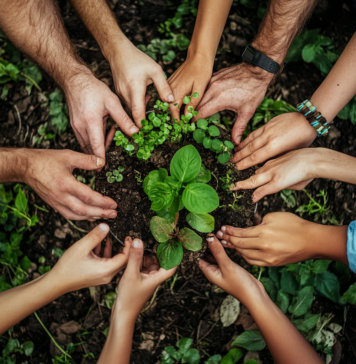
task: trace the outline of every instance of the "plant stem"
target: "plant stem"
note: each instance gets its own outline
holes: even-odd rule
[[[147,311],[152,305],[155,299],[160,288],[160,286],[158,286],[153,295],[148,305],[141,310],[140,314],[141,314]]]
[[[44,212],[48,213],[50,212],[46,209],[41,207],[36,204],[33,205],[33,206],[40,210]]]
[[[69,357],[70,358],[72,357],[63,349],[61,347],[56,341],[48,330],[39,317],[35,311],[34,314],[37,319],[52,341],[53,341],[54,344],[64,355]]]
[[[42,90],[36,82],[29,76],[22,71],[20,71],[20,75],[21,74],[26,78],[41,92],[42,92]]]
[[[22,216],[26,219],[31,223],[32,222],[30,218],[25,215],[18,210],[14,208],[7,204],[5,204],[1,202],[0,203],[1,204],[8,207],[10,209],[17,212],[18,214]]]
[[[263,267],[260,267],[258,278],[258,281],[260,281],[263,270]]]
[[[74,224],[71,220],[66,219],[67,222],[71,225],[77,230],[84,233],[86,233],[89,231],[80,228]]]

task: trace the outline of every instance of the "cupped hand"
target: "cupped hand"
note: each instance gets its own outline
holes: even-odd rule
[[[131,42],[127,41],[126,47],[120,47],[119,52],[115,53],[109,60],[113,75],[116,92],[131,111],[134,120],[137,126],[141,128],[141,120],[146,119],[146,102],[147,104],[146,90],[147,86],[153,83],[158,91],[161,100],[167,102],[173,102],[174,98],[173,94],[160,65],[156,63],[153,59],[135,47]]]
[[[87,74],[81,73],[71,79],[67,84],[64,90],[69,111],[70,121],[78,141],[85,153],[89,154],[93,154],[102,158],[105,160],[105,144],[106,122],[110,115],[124,133],[130,136],[134,133],[138,132],[138,129],[127,115],[122,106],[119,99],[104,83],[97,79],[91,74]]]
[[[265,161],[282,153],[289,151],[308,147],[313,142],[317,135],[316,132],[303,115],[297,112],[293,112],[277,116],[268,122],[267,124],[253,132],[242,142],[238,146],[238,151],[232,159],[232,163],[236,163],[237,170],[243,170],[256,165]]]
[[[203,56],[196,55],[187,58],[187,59],[173,74],[168,80],[174,94],[175,102],[178,106],[171,104],[170,109],[172,113],[172,117],[180,121],[180,109],[183,104],[183,100],[185,96],[189,96],[196,92],[200,95],[196,98],[191,96],[191,101],[186,105],[184,113],[185,115],[189,112],[187,107],[191,106],[195,109],[204,95],[205,90],[211,78],[212,74],[213,63]],[[201,117],[198,114],[198,119]]]
[[[241,255],[249,264],[261,266],[280,266],[315,258],[319,256],[318,250],[320,247],[316,244],[321,225],[304,220],[294,214],[285,212],[274,212],[266,215],[263,219],[261,224],[246,229],[227,226],[222,226],[220,231],[217,232],[217,236],[222,239],[222,243],[225,247],[237,250]]]
[[[167,270],[160,268],[157,258],[154,256],[147,257],[144,261],[144,266],[141,271],[143,252],[143,244],[141,240],[136,239],[132,242],[129,254],[128,263],[124,274],[120,281],[117,291],[117,298],[115,302],[114,310],[124,313],[126,317],[136,318],[145,304],[152,295],[158,286],[173,275],[176,271],[177,267]]]
[[[254,277],[244,269],[232,261],[231,260],[226,253],[224,248],[215,236],[209,236],[207,239],[209,244],[209,248],[213,256],[212,258],[207,257],[199,260],[198,265],[199,267],[210,282],[215,284],[229,294],[233,296],[246,306],[264,291],[263,285]]]
[[[248,121],[250,120],[259,104],[263,101],[267,88],[273,76],[266,71],[253,69],[250,65],[243,63],[227,68],[223,69],[218,72],[214,73],[209,83],[206,91],[197,108],[198,114],[198,118],[205,118],[223,110],[230,110],[237,113],[237,117],[232,132],[232,139],[236,144],[240,143],[241,138],[246,128]]]
[[[242,189],[256,189],[253,194],[252,199],[254,203],[258,201],[266,195],[273,194],[285,189],[294,190],[301,190],[318,176],[315,173],[319,153],[318,149],[312,148],[306,148],[287,153],[275,159],[266,162],[264,166],[257,170],[253,176],[246,180],[237,182],[231,190],[234,191]]]
[[[66,218],[76,220],[92,220],[102,218],[115,218],[117,214],[115,210],[117,206],[116,202],[110,198],[103,196],[86,185],[80,182],[74,177],[72,173],[75,168],[87,170],[95,170],[104,166],[105,162],[102,158],[92,155],[88,155],[68,150],[40,150],[33,149],[29,150],[25,150],[28,168],[24,175],[24,182],[34,189],[41,198]]]
[[[65,252],[54,267],[48,273],[49,276],[62,292],[65,293],[89,287],[110,283],[113,277],[126,266],[131,244],[131,238],[125,238],[125,246],[123,252],[112,257],[112,246],[109,238],[107,235],[109,231],[109,226],[102,223],[96,227],[84,237],[69,248]],[[100,257],[101,243],[106,236],[106,244],[104,248],[102,257]]]

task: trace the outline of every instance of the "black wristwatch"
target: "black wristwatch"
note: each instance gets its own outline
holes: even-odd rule
[[[251,45],[248,45],[245,49],[242,55],[243,60],[255,66],[257,66],[271,73],[276,74],[280,69],[280,65],[264,54],[256,49]]]

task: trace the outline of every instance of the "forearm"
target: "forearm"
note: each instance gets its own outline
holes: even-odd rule
[[[319,110],[329,123],[350,100],[356,93],[356,34],[354,34],[343,52],[337,62],[319,88],[316,90],[311,99],[311,103],[317,107],[317,110]]]
[[[64,293],[54,280],[50,278],[48,274],[46,274],[33,281],[23,285],[4,291],[0,293],[0,335],[35,311],[54,300]]]
[[[263,336],[276,364],[295,364],[304,363],[315,364],[324,363],[320,358],[312,347],[284,314],[271,300],[263,288],[260,288],[261,292],[259,296],[250,301],[246,306],[256,323]]]
[[[119,362],[122,364],[127,364],[130,362],[130,358],[132,346],[132,341],[134,329],[135,322],[135,318],[129,316],[125,311],[121,311],[116,309],[116,304],[113,309],[113,313],[111,319],[109,332],[102,352],[98,361],[98,364],[115,364]]]
[[[17,182],[23,182],[25,174],[28,169],[29,162],[27,156],[28,149],[10,148],[0,148],[0,183]]]
[[[80,59],[77,55],[75,50],[69,39],[62,22],[57,6],[54,1],[30,0],[0,0],[0,27],[17,48],[34,60],[66,91],[66,87],[71,78],[81,73],[85,72],[91,74],[89,70]]]
[[[217,0],[200,0],[199,5],[196,22],[190,45],[188,49],[188,57],[201,56],[210,61],[213,66],[216,52],[232,2],[231,0],[215,1]]]

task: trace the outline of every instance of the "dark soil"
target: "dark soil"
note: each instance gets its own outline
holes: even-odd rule
[[[170,282],[163,284],[151,308],[138,318],[135,330],[131,364],[158,364],[164,346],[173,345],[180,337],[192,337],[199,350],[204,349],[209,355],[226,353],[233,336],[243,331],[243,326],[239,324],[222,329],[217,313],[225,294],[217,292],[194,265],[189,269],[178,274],[179,278],[171,291]],[[105,307],[104,295],[115,290],[115,278],[112,283],[98,288],[98,300],[94,302],[87,289],[65,295],[38,311],[40,317],[60,344],[77,343],[76,351],[72,356],[77,363],[95,363],[106,339],[102,331],[109,326],[110,310]],[[37,134],[37,127],[49,119],[48,110],[40,108],[36,89],[29,98],[22,84],[13,84],[7,100],[0,100],[0,121],[1,125],[0,146],[32,147],[32,137]],[[173,15],[181,0],[174,0],[168,5],[166,1],[153,0],[141,1],[124,0],[109,2],[124,32],[135,45],[148,44],[151,39],[161,35],[156,30],[158,25]],[[37,197],[33,195],[31,201],[50,210],[49,214],[38,211],[41,223],[30,231],[26,238],[22,249],[36,265],[40,256],[45,256],[47,264],[53,265],[57,259],[51,253],[53,247],[67,248],[80,238],[80,233]],[[257,31],[260,22],[255,9],[247,9],[239,3],[231,9],[215,61],[214,72],[237,63],[246,44],[252,40]],[[323,34],[332,38],[337,51],[341,51],[356,29],[355,20],[356,15],[352,1],[323,0],[319,2],[307,28],[321,28]],[[313,65],[302,62],[286,65],[283,72],[268,91],[269,97],[276,98],[280,96],[291,104],[295,104],[309,97],[322,81],[320,73]],[[101,54],[98,45],[82,24],[68,2],[59,0],[60,10],[72,41],[76,45],[81,56],[91,67],[96,76],[113,89],[110,67]],[[344,326],[343,335],[339,338],[342,348],[341,364],[351,364],[356,362],[356,308],[348,305],[348,310],[323,298],[317,297],[312,308],[313,312],[330,313],[335,315],[332,321]],[[355,186],[335,181],[315,180],[307,188],[314,198],[322,188],[327,192],[330,207],[337,218],[344,218],[345,225],[353,220],[356,214]],[[17,356],[19,362],[27,361],[32,364],[50,363],[55,352],[50,340],[33,315],[15,326],[13,336],[21,341],[32,340],[36,346],[31,358]],[[356,157],[355,144],[356,126],[336,118],[328,139],[320,138],[312,145],[328,147]],[[140,185],[135,187],[136,179],[125,170],[121,188],[131,189],[141,201],[127,203],[125,194],[119,191],[119,209],[145,204],[147,210],[141,214],[143,222],[129,222],[135,227],[133,231],[148,242],[151,237],[142,235],[149,230],[142,224],[150,219],[150,205]],[[79,151],[79,146],[70,127],[66,132],[50,141],[42,141],[39,147],[59,149],[66,148]],[[287,206],[278,194],[264,198],[257,209],[261,216],[274,211],[295,211]],[[177,52],[177,56],[171,64],[164,64],[160,61],[168,77],[182,64],[186,56],[186,52]],[[57,87],[49,77],[45,75],[40,85],[45,92],[52,92]],[[187,30],[187,35],[191,34],[195,19],[188,15],[183,22]],[[273,364],[272,359],[267,349],[259,353],[264,364]],[[307,203],[307,198],[303,192],[297,192],[298,204]],[[89,182],[92,172],[76,171],[76,175],[84,176]],[[93,226],[85,222],[75,222],[80,227],[89,231]],[[124,236],[131,233],[127,225],[116,231]],[[96,360],[82,359],[82,354],[94,352]],[[351,281],[342,287],[342,292],[356,279],[354,274]],[[244,268],[250,268],[246,262],[238,260],[232,255]],[[15,104],[19,111],[21,123],[15,111]],[[234,113],[226,112],[226,116],[233,118]],[[216,228],[220,227],[221,221],[216,220]],[[113,146],[109,153],[117,152]],[[312,216],[302,216],[313,221]],[[131,186],[123,186],[131,180]],[[125,210],[124,215],[129,216],[130,212]],[[35,276],[31,272],[29,280]],[[153,346],[147,345],[151,339]],[[134,161],[128,166],[133,168]]]

